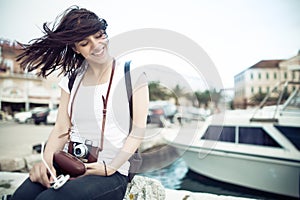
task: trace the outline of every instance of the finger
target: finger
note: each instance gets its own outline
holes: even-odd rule
[[[29,178],[32,182],[36,182],[36,177],[35,173],[36,175],[35,170],[35,165],[30,171],[29,176]]]
[[[100,166],[104,165],[96,162],[92,162],[94,163],[85,163],[86,169],[98,169],[102,167]]]
[[[57,177],[56,171],[54,167],[51,167],[52,174],[56,177]],[[50,182],[54,182],[54,176],[53,178],[50,174]]]
[[[87,163],[86,165],[86,169],[87,169],[85,174],[84,175],[94,174],[97,175],[103,175],[103,166],[101,164],[97,163]]]
[[[46,187],[49,188],[50,186],[50,181],[47,174],[47,169],[45,167],[41,167],[40,170],[40,183]]]
[[[38,182],[38,177],[40,177],[39,172],[40,172],[39,168],[39,164],[35,164],[37,165],[34,165],[32,169],[30,170],[29,177],[32,182]]]
[[[92,174],[96,175],[99,175],[99,173],[96,169],[92,168],[88,168],[90,169],[87,169],[84,175],[94,175]]]
[[[91,169],[95,168],[95,163],[85,163],[86,170],[87,169]]]

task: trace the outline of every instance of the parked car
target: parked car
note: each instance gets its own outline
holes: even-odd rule
[[[34,122],[34,124],[38,125],[43,122],[44,123],[46,124],[47,120],[47,117],[50,111],[50,109],[45,107],[44,108],[40,110],[37,112],[32,113],[32,118]]]
[[[25,112],[21,112],[14,114],[14,120],[19,123],[28,123],[31,118],[32,114],[31,111],[23,111]]]
[[[57,108],[55,109],[50,110],[46,120],[46,124],[51,124],[51,125],[55,124],[57,116],[58,110]]]
[[[45,109],[44,107],[36,107],[28,111],[21,112],[14,114],[14,120],[19,123],[29,123],[32,119],[32,114],[38,112],[39,112]]]
[[[179,110],[175,117],[181,125],[182,124],[186,122],[190,122],[194,120],[195,121],[205,121],[206,118],[210,115],[210,111],[202,108],[198,108],[190,106],[191,107],[188,107],[182,106],[177,109]]]
[[[174,122],[174,117],[177,112],[177,109],[175,105],[169,102],[165,101],[151,101],[149,104],[149,109],[148,118],[150,118],[151,119],[147,119],[148,123],[154,124],[158,124],[161,127],[163,127],[165,122],[168,121],[172,123]]]

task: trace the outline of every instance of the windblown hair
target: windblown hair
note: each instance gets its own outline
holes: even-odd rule
[[[37,75],[45,78],[46,77],[57,69],[61,69],[61,73],[67,74],[70,76],[74,75],[78,71],[84,60],[84,58],[81,54],[77,54],[73,49],[75,46],[74,44],[95,33],[102,30],[105,35],[107,24],[105,20],[100,18],[94,13],[86,9],[75,6],[69,8],[60,16],[55,21],[52,30],[47,23],[43,23],[44,36],[30,41],[29,44],[22,44],[23,49],[24,51],[17,57],[17,61],[20,61],[20,65],[23,70],[33,71],[37,69]]]

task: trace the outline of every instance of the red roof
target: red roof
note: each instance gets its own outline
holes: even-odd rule
[[[13,41],[5,39],[0,38],[0,46],[4,48],[13,49],[18,49],[16,50],[22,49],[21,45],[15,40]]]
[[[263,60],[259,62],[249,68],[250,69],[254,69],[261,68],[259,69],[270,68],[279,68],[279,63],[285,60]]]

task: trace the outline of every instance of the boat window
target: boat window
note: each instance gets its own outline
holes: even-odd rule
[[[280,145],[271,137],[261,128],[259,127],[239,127],[239,143],[246,144],[258,145],[265,146],[280,147]]]
[[[284,134],[289,141],[299,150],[300,150],[300,128],[298,127],[293,127],[279,126],[275,126],[280,132]]]
[[[201,139],[212,140],[216,140],[226,142],[235,142],[235,127],[221,126],[209,126],[206,131],[204,135],[203,135]]]
[[[292,111],[299,112],[300,106],[300,90],[296,91],[292,99],[288,103],[284,109],[284,111]]]

